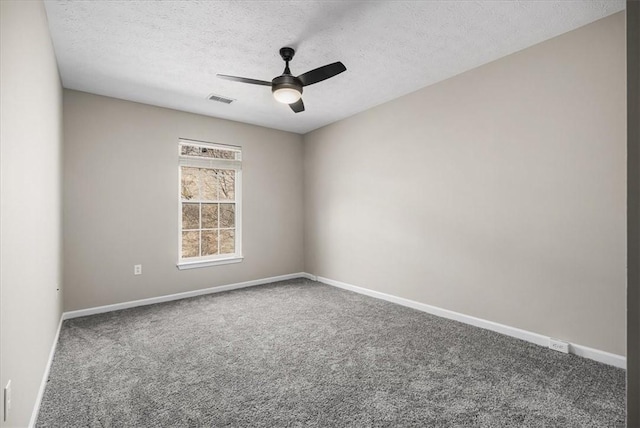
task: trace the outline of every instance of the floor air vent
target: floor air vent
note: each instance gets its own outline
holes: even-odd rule
[[[214,94],[210,94],[207,98],[212,101],[215,101],[227,104],[233,103],[232,102],[235,100],[233,99]]]

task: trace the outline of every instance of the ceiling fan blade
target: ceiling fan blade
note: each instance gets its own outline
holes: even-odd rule
[[[221,74],[217,74],[217,77],[227,80],[245,83],[267,86],[272,86],[272,83],[266,81],[254,79],[225,75]]]
[[[340,62],[336,62],[315,69],[307,72],[297,77],[299,78],[304,86],[314,84],[332,77],[345,71],[346,71],[346,67]]]
[[[294,112],[297,113],[305,111],[304,103],[303,102],[302,98],[300,98],[297,102],[290,104],[289,105]]]

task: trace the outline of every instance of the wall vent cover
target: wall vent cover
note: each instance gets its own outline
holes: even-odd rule
[[[221,103],[229,104],[236,100],[229,98],[214,94],[211,94],[206,98],[212,101],[223,102]]]

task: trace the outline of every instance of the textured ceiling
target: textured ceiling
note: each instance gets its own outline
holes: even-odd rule
[[[624,9],[624,0],[597,0],[449,1],[45,1],[49,24],[64,87],[134,101],[301,133],[307,132],[589,23]],[[275,101],[268,87],[226,81],[215,77],[219,73],[268,80],[282,73],[284,64],[277,53],[282,46],[293,46],[297,51],[290,69],[297,75],[327,63],[342,61],[348,70],[331,79],[306,88],[303,95],[307,111],[296,115],[286,106]],[[212,93],[235,99],[230,105],[209,101],[205,98]]]

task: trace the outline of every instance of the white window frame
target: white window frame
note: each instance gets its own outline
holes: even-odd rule
[[[235,263],[243,261],[242,244],[242,150],[240,146],[234,146],[180,138],[178,144],[178,260],[177,267],[181,270]],[[186,258],[182,258],[182,178],[181,174],[183,166],[202,168],[223,169],[232,169],[236,171],[235,180],[235,253],[231,254],[215,255]],[[204,148],[217,149],[236,152],[236,159],[224,159],[188,156],[180,154],[182,145],[198,146]],[[202,203],[198,200],[193,203]]]

